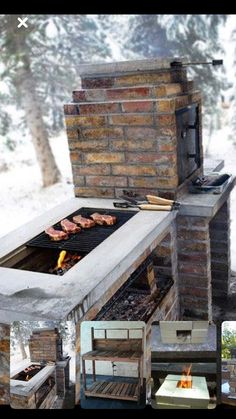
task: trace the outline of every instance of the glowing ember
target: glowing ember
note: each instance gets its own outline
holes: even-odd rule
[[[182,371],[181,381],[180,379],[177,383],[177,387],[180,388],[192,388],[192,382],[191,371],[192,363],[188,368],[184,368],[183,373]]]
[[[77,255],[73,255],[63,250],[64,251],[61,251],[58,258],[56,267],[52,270],[52,272],[57,274],[58,275],[62,275],[77,263],[81,258],[81,256]]]

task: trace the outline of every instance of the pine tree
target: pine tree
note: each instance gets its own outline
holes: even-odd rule
[[[106,57],[109,52],[109,48],[105,44],[103,37],[98,30],[95,20],[85,15],[30,15],[27,29],[23,27],[17,29],[18,17],[23,18],[23,15],[0,15],[0,25],[1,37],[0,41],[1,57],[0,76],[9,86],[8,102],[16,104],[25,111],[25,122],[30,133],[40,167],[44,186],[48,186],[55,183],[61,178],[49,142],[49,133],[55,133],[63,127],[63,104],[71,94],[71,89],[78,87],[79,82],[78,71],[80,63]]]

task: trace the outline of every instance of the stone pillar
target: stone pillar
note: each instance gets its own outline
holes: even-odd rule
[[[229,289],[230,275],[230,209],[229,200],[223,204],[223,205],[218,211],[210,223],[211,256],[212,285],[213,293],[213,297],[227,297]]]
[[[190,216],[183,216],[179,215],[177,218],[178,255],[179,286],[181,315],[181,319],[195,319],[212,320],[212,300],[211,277],[210,241],[209,224],[209,218]]]
[[[10,327],[7,325],[0,323],[0,405],[4,405],[4,404],[8,405],[10,401],[10,365]]]

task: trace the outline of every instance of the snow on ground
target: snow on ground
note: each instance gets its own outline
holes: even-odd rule
[[[51,145],[58,165],[62,175],[62,181],[52,186],[45,188],[41,188],[41,180],[40,171],[35,157],[33,148],[30,142],[23,144],[14,151],[6,153],[6,159],[9,170],[5,172],[0,172],[1,197],[0,208],[0,237],[4,235],[39,215],[68,199],[73,197],[73,189],[71,169],[69,157],[68,146],[65,132],[62,135],[51,140]]]

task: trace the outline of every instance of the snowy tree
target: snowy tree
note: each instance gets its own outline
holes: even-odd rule
[[[42,174],[43,186],[48,186],[59,181],[60,175],[49,142],[49,134],[63,128],[63,115],[62,106],[66,98],[70,96],[72,88],[77,86],[79,82],[77,73],[80,62],[91,61],[91,56],[95,60],[107,56],[109,49],[105,44],[103,37],[97,28],[95,20],[85,15],[30,15],[27,29],[23,27],[17,29],[18,17],[23,18],[23,15],[0,15],[0,25],[1,37],[0,41],[1,55],[0,72],[1,78],[9,87],[8,102],[13,103],[24,109],[25,115],[25,122],[30,133]]]
[[[137,52],[144,57],[179,57],[188,62],[203,62],[210,61],[214,58],[220,58],[223,52],[223,48],[219,41],[219,28],[226,23],[227,15],[136,15],[130,18],[129,32],[130,36],[128,47]],[[223,90],[227,89],[229,86],[224,76],[224,72],[221,67],[219,68],[206,65],[199,65],[195,66],[189,66],[189,76],[195,80],[196,87],[200,89],[203,95],[203,101],[206,111],[204,114],[204,124],[209,127],[209,134],[218,122],[217,114],[221,103],[220,98]]]

